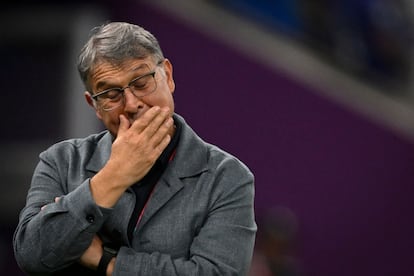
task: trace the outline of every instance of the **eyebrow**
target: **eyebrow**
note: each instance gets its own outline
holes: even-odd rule
[[[122,88],[121,86],[117,85],[112,85],[111,82],[104,79],[104,80],[99,81],[96,86],[96,89],[95,93],[99,93],[102,89],[102,87],[118,88]],[[127,71],[130,72],[135,72],[146,68],[149,69],[150,67],[148,64],[144,63],[143,63]],[[135,78],[134,76],[133,80]]]

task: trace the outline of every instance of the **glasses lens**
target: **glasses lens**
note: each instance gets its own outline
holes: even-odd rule
[[[120,89],[113,89],[109,90],[105,93],[97,97],[98,102],[102,108],[103,109],[107,111],[116,108],[121,105],[122,105],[123,97],[123,91]]]
[[[154,79],[155,72],[153,72],[138,78],[135,80],[131,82],[129,86],[134,95],[138,97],[142,97],[147,95],[155,91],[157,86],[156,84],[155,77]]]

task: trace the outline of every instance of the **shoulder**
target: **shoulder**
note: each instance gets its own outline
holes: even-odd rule
[[[108,131],[104,131],[99,133],[90,135],[86,137],[82,138],[74,138],[61,141],[56,143],[52,145],[44,151],[40,153],[40,158],[54,157],[62,159],[66,159],[70,156],[77,155],[81,155],[83,156],[92,154],[98,146],[100,144],[111,144],[111,139],[110,135]]]
[[[234,155],[213,144],[207,142],[197,135],[193,129],[180,117],[179,117],[182,128],[181,136],[177,152],[177,158],[185,165],[187,173],[191,170],[195,173],[203,171],[208,171],[216,173],[224,172],[227,177],[235,178],[246,177],[252,179],[253,175],[247,165]]]
[[[253,178],[253,173],[246,164],[234,155],[224,150],[217,146],[212,144],[206,143],[209,150],[209,162],[218,170],[225,173],[229,178]]]

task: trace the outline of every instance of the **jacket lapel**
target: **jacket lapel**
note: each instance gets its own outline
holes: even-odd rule
[[[182,131],[181,136],[174,159],[170,163],[154,189],[154,191],[147,204],[140,222],[138,226],[138,230],[142,228],[157,212],[161,208],[184,187],[183,179],[189,177],[199,174],[206,170],[207,170],[207,148],[205,144],[185,122],[183,118],[175,114],[175,118],[179,120],[182,125]]]
[[[177,178],[171,182],[165,178],[161,178],[155,187],[152,195],[148,201],[147,205],[144,210],[143,215],[139,223],[138,228],[142,228],[146,224],[150,218],[156,214],[158,210],[164,206],[171,198],[183,188],[183,184],[181,180]],[[171,179],[176,177],[167,177]],[[169,183],[174,183],[174,185],[170,185]]]
[[[86,165],[86,170],[94,173],[94,174],[100,170],[105,165],[109,158],[111,153],[112,141],[112,135],[107,131],[106,131],[102,133],[103,137],[99,140],[94,152],[93,152],[91,157],[89,161]]]

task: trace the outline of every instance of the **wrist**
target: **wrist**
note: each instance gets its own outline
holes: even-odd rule
[[[104,172],[100,171],[90,179],[90,188],[92,196],[96,204],[102,207],[107,208],[112,208],[116,203],[124,192],[125,192],[126,188],[114,185],[118,181],[116,181]]]
[[[116,257],[112,258],[108,265],[107,270],[107,275],[112,275],[113,273],[114,268],[115,264]]]
[[[103,253],[98,265],[97,269],[98,275],[102,276],[106,276],[107,275],[107,271],[110,271],[109,275],[113,274],[112,273],[113,268],[116,255],[117,255],[117,251],[114,249],[106,245],[103,245]]]

